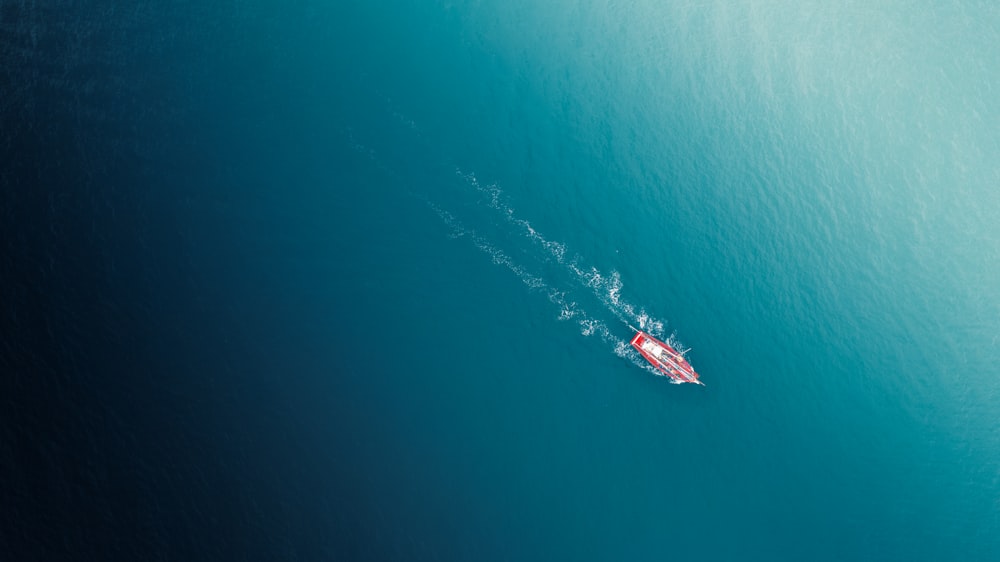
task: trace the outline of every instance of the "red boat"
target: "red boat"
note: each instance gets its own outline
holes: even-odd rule
[[[671,346],[657,339],[642,331],[632,328],[637,332],[630,343],[648,362],[665,375],[671,378],[674,384],[691,383],[705,386],[698,380],[699,376],[683,356]]]

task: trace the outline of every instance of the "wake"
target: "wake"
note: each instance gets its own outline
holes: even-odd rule
[[[637,366],[647,367],[631,349],[628,341],[617,338],[607,324],[589,314],[576,302],[569,299],[566,292],[552,286],[541,277],[530,272],[524,267],[516,262],[507,254],[474,230],[466,227],[451,214],[433,203],[426,203],[450,229],[449,238],[467,237],[477,249],[489,256],[494,264],[504,267],[510,271],[528,288],[544,293],[550,302],[559,308],[558,320],[562,321],[575,320],[583,336],[596,336],[609,346],[618,357],[631,359]]]
[[[683,353],[687,351],[673,333],[665,334],[666,321],[652,316],[645,309],[626,300],[621,296],[624,284],[618,270],[603,271],[590,264],[580,255],[571,252],[565,243],[547,238],[527,220],[518,216],[497,183],[482,184],[474,174],[455,167],[455,174],[461,180],[462,190],[470,189],[481,196],[473,208],[484,207],[501,218],[502,222],[512,228],[515,235],[526,239],[542,250],[542,261],[556,264],[569,278],[560,283],[554,283],[520,263],[481,232],[466,226],[450,212],[424,194],[407,189],[407,193],[424,202],[449,229],[449,238],[469,240],[475,248],[490,258],[493,263],[511,272],[531,291],[542,293],[557,310],[557,320],[576,323],[582,336],[598,338],[616,355],[657,376],[665,376],[647,363],[629,344],[630,339],[623,339],[615,334],[624,332],[622,328],[612,329],[607,323],[587,310],[574,295],[582,291],[591,295],[603,308],[625,326],[634,325],[671,345]],[[372,163],[376,168],[399,181],[401,187],[413,183],[407,179],[409,174],[400,175],[371,148],[360,141],[351,127],[344,131],[350,147]],[[423,141],[418,126],[398,110],[393,110],[392,118]],[[529,254],[530,261],[538,261],[539,256]],[[495,233],[501,239],[506,239],[505,233]],[[391,100],[384,100],[391,106]]]
[[[638,308],[621,297],[623,285],[620,274],[615,269],[606,275],[595,267],[586,265],[578,254],[567,259],[567,246],[563,243],[547,239],[526,220],[517,217],[513,209],[502,200],[502,190],[495,184],[483,187],[472,174],[457,172],[472,187],[488,196],[488,206],[502,215],[506,221],[516,226],[521,234],[545,250],[548,258],[563,267],[580,286],[588,290],[620,321],[627,325],[632,321],[642,329],[666,341],[683,353],[685,349],[673,334],[663,337],[665,321],[651,317],[642,307]],[[557,319],[561,321],[575,320],[584,337],[596,336],[609,347],[614,354],[657,376],[666,376],[652,367],[633,350],[628,340],[618,337],[606,323],[589,313],[576,301],[569,298],[567,291],[554,287],[541,276],[534,274],[476,231],[465,226],[450,213],[434,203],[426,203],[450,230],[449,238],[467,237],[476,248],[490,257],[493,263],[509,270],[528,288],[542,292],[559,310]]]
[[[638,307],[622,298],[623,284],[620,273],[612,269],[608,275],[594,266],[587,264],[578,253],[569,258],[566,244],[548,239],[535,229],[530,222],[517,216],[514,209],[504,201],[502,189],[495,183],[483,186],[473,173],[466,173],[457,168],[455,173],[470,186],[488,197],[488,206],[520,230],[521,234],[546,251],[552,260],[566,269],[583,286],[591,290],[594,294],[616,318],[626,324],[634,324],[654,336],[663,339],[680,351],[684,348],[672,333],[668,337],[664,333],[666,324],[664,320],[652,317],[643,307]]]

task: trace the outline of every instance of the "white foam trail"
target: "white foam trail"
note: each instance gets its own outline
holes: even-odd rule
[[[568,300],[565,292],[550,286],[541,278],[528,272],[505,253],[491,244],[474,230],[468,229],[450,213],[431,203],[427,203],[451,230],[450,238],[468,237],[479,250],[490,256],[493,263],[503,266],[510,270],[529,288],[545,291],[549,300],[559,308],[558,319],[562,321],[576,319],[582,336],[586,337],[597,336],[601,341],[609,345],[610,350],[618,357],[629,360],[632,364],[656,376],[665,376],[646,362],[631,346],[628,340],[624,340],[616,336],[604,322],[591,316],[576,302]],[[665,341],[677,347],[672,336]],[[596,279],[600,274],[590,276]]]
[[[498,265],[503,265],[513,272],[526,285],[531,288],[539,289],[547,287],[545,282],[540,278],[529,273],[521,266],[516,263],[501,250],[488,243],[485,239],[478,235],[473,234],[472,238],[477,248],[490,255],[494,263]]]
[[[605,323],[591,316],[576,302],[568,299],[566,292],[552,287],[542,278],[531,273],[481,235],[466,227],[449,212],[430,202],[424,201],[449,229],[449,239],[468,237],[478,249],[488,255],[495,264],[503,266],[512,272],[530,289],[544,291],[551,302],[559,308],[557,319],[561,321],[576,320],[584,337],[596,336],[609,345],[611,350],[616,356],[630,360],[633,364],[657,375],[663,375],[649,366],[631,347],[627,341],[617,337]],[[528,237],[545,249],[553,260],[569,269],[586,287],[590,288],[617,318],[626,322],[630,319],[643,329],[658,336],[662,334],[664,323],[651,317],[642,310],[636,314],[632,305],[622,300],[620,295],[623,284],[617,271],[612,271],[611,276],[605,276],[595,268],[583,269],[579,264],[579,257],[570,262],[566,260],[566,245],[548,240],[534,229],[528,222],[515,216],[512,209],[503,205],[501,201],[502,191],[495,185],[480,190],[490,195],[490,207],[502,212],[512,223],[521,227]],[[356,140],[352,131],[346,130],[349,140],[353,148],[370,159],[378,167],[391,174],[376,157],[375,151]],[[672,334],[666,341],[676,348],[682,349]],[[474,176],[466,177],[475,186],[479,186]]]
[[[465,235],[467,232],[458,220],[456,220],[454,216],[433,204],[428,202],[428,204],[434,211],[451,230],[449,237],[454,239]]]
[[[550,259],[570,270],[584,286],[588,287],[619,320],[630,321],[682,351],[682,346],[673,333],[664,340],[663,333],[665,322],[652,317],[641,308],[637,309],[621,298],[622,282],[619,273],[613,269],[608,277],[595,267],[587,267],[578,255],[567,259],[567,248],[565,244],[547,239],[526,220],[517,217],[513,208],[503,202],[503,191],[496,183],[483,187],[473,173],[455,172],[478,191],[488,196],[488,206],[502,215],[507,222],[520,228],[524,235],[545,250]],[[647,364],[627,341],[615,336],[605,323],[592,317],[576,302],[568,300],[565,292],[549,286],[544,279],[530,273],[472,229],[468,229],[450,213],[428,201],[421,195],[409,192],[425,202],[450,229],[449,238],[468,237],[478,249],[490,256],[493,262],[510,270],[530,289],[544,291],[550,301],[559,308],[557,319],[561,321],[576,320],[584,337],[596,336],[609,345],[614,354],[657,376],[666,376]],[[364,144],[357,139],[352,128],[348,127],[343,130],[350,146],[384,173],[398,178],[397,174],[382,163],[373,148]],[[393,109],[391,117],[419,136],[419,129],[415,122],[396,109],[389,98],[382,96]]]
[[[568,300],[565,292],[550,286],[543,278],[533,274],[517,263],[508,255],[472,229],[467,228],[451,214],[432,203],[428,202],[428,205],[450,229],[449,237],[455,239],[462,237],[468,237],[475,247],[490,257],[494,264],[502,266],[514,273],[525,285],[532,289],[544,291],[550,302],[559,308],[557,319],[564,321],[575,318],[584,337],[596,336],[609,345],[617,356],[632,359],[637,365],[642,366],[638,359],[638,355],[632,352],[628,342],[614,335],[605,323],[587,313],[577,302]]]
[[[585,265],[579,255],[567,260],[567,248],[565,244],[547,239],[526,220],[516,216],[515,210],[503,201],[503,190],[495,183],[483,186],[478,180],[474,173],[466,173],[456,167],[456,174],[465,180],[467,184],[488,197],[488,206],[496,211],[510,223],[520,228],[525,236],[546,250],[550,258],[574,274],[579,281],[586,287],[621,321],[638,325],[640,329],[662,338],[664,334],[666,322],[651,316],[642,308],[638,308],[623,299],[621,295],[623,284],[619,272],[613,269],[609,275],[605,275],[595,267]],[[676,339],[673,333],[669,339]]]

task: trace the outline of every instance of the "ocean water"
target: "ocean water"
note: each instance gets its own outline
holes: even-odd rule
[[[12,560],[997,560],[1000,554],[1000,61],[1000,10],[990,2],[528,2],[523,0],[354,2],[248,0],[216,3],[0,2],[3,286],[0,558]],[[683,347],[707,386],[671,385],[630,350],[631,324]]]

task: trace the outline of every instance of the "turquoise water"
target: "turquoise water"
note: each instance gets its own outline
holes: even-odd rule
[[[149,185],[131,208],[155,223],[140,232],[134,280],[137,317],[154,316],[143,352],[168,381],[122,391],[122,403],[169,386],[173,402],[133,415],[163,432],[170,464],[140,446],[121,455],[161,468],[131,473],[153,530],[134,552],[194,556],[181,537],[221,544],[211,551],[293,559],[546,560],[992,560],[1000,556],[1000,63],[1000,10],[989,2],[849,3],[483,1],[475,2],[309,3],[139,10],[111,15],[115,71],[135,80],[107,95],[126,101],[120,130]],[[631,323],[683,347],[706,387],[668,384],[628,348]]]
[[[424,471],[398,490],[414,503],[406,509],[376,498],[394,528],[406,529],[401,513],[442,515],[425,527],[462,558],[677,559],[987,559],[998,554],[998,360],[1000,116],[994,97],[1000,68],[988,54],[999,39],[996,9],[963,5],[830,8],[823,3],[767,6],[549,3],[489,2],[460,7],[362,14],[358,81],[369,89],[377,125],[360,116],[349,122],[360,155],[372,157],[372,177],[355,188],[389,191],[410,214],[428,213],[414,198],[449,213],[441,226],[431,216],[394,228],[390,219],[371,236],[406,254],[395,301],[374,295],[375,327],[387,322],[421,358],[408,383],[391,374],[373,396],[390,396],[400,429],[388,437]],[[708,388],[672,387],[635,366],[638,360],[620,346],[630,335],[621,318],[682,341]]]
[[[997,61],[988,54],[999,41],[1000,12],[984,4],[828,7],[824,2],[767,6],[484,2],[471,5],[399,6],[393,11],[359,9],[344,71],[347,136],[362,172],[347,184],[378,217],[357,221],[360,246],[343,253],[375,253],[354,286],[364,304],[348,316],[365,328],[348,340],[360,353],[358,390],[372,402],[363,418],[380,419],[386,443],[366,463],[396,465],[377,470],[367,502],[385,517],[373,520],[445,557],[515,559],[987,559],[998,554],[998,333],[1000,314],[1000,160]],[[630,333],[624,322],[646,326],[685,345],[708,388],[674,387],[651,375],[623,345]],[[408,366],[397,370],[370,343],[376,329],[401,338]]]

